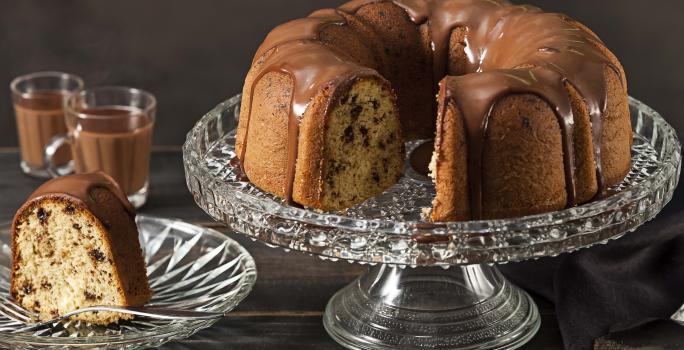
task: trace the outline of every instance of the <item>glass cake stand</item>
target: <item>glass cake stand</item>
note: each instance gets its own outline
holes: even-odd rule
[[[679,179],[681,158],[680,144],[672,127],[654,110],[632,98],[630,104],[634,133],[633,166],[624,182],[610,190],[604,198],[591,203],[556,212],[507,220],[431,223],[421,220],[421,209],[430,206],[434,191],[432,183],[407,166],[404,177],[393,187],[381,195],[344,212],[326,213],[291,206],[239,179],[240,168],[233,161],[236,124],[239,116],[240,95],[222,103],[203,117],[189,133],[183,149],[186,180],[197,204],[214,218],[235,230],[271,245],[316,255],[324,259],[349,261],[370,266],[367,272],[332,297],[325,311],[324,324],[327,331],[340,344],[351,349],[514,349],[529,341],[540,327],[540,318],[535,304],[528,294],[505,279],[495,264],[552,256],[616,239],[655,217],[671,198]],[[407,143],[407,157],[421,142]]]

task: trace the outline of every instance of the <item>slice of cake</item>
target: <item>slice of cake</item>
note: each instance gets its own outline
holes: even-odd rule
[[[150,300],[151,294],[147,279],[146,269],[139,242],[134,209],[113,179],[101,172],[67,176],[48,181],[37,189],[17,212],[12,225],[13,257],[11,292],[13,298],[24,307],[39,314],[42,322],[81,308],[100,305],[115,306],[142,306]],[[104,325],[132,318],[128,315],[102,312],[76,315],[73,319]]]

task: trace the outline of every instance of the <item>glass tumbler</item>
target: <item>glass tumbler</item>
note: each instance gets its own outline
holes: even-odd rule
[[[37,177],[50,177],[43,156],[45,147],[53,136],[67,132],[64,120],[64,105],[67,99],[74,93],[83,89],[83,80],[75,75],[59,72],[37,72],[18,77],[11,82],[10,87],[14,106],[21,158],[21,169],[26,174]],[[71,159],[68,149],[63,149],[54,156],[54,163],[60,167],[66,165]]]
[[[149,178],[149,166],[153,131],[156,109],[156,99],[152,94],[138,89],[125,87],[100,87],[85,90],[72,96],[68,101],[65,108],[66,134],[55,137],[45,149],[45,158],[48,165],[48,170],[52,176],[60,176],[54,156],[64,144],[70,144],[73,161],[73,168],[69,170],[79,173],[86,173],[100,170],[110,175],[119,185],[128,197],[129,201],[138,209],[147,201]]]

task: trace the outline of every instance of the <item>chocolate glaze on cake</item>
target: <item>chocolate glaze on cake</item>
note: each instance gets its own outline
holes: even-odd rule
[[[505,0],[354,0],[336,9],[319,10],[308,17],[281,25],[271,32],[256,54],[253,66],[263,59],[251,84],[250,107],[240,158],[244,166],[249,134],[249,124],[256,85],[268,72],[281,71],[293,79],[288,127],[288,143],[286,197],[291,202],[301,118],[317,92],[325,87],[350,82],[349,76],[381,76],[376,70],[358,65],[344,52],[320,41],[320,34],[326,27],[348,25],[348,16],[352,17],[369,4],[392,3],[404,9],[414,24],[427,31],[431,43],[434,91],[456,101],[463,116],[468,144],[468,171],[471,217],[477,219],[482,217],[482,185],[481,181],[483,140],[487,132],[488,118],[497,101],[510,94],[533,94],[547,102],[556,114],[561,130],[568,207],[576,204],[574,137],[574,114],[566,85],[572,86],[582,97],[589,111],[592,130],[594,160],[599,195],[605,190],[606,184],[601,166],[602,122],[607,103],[608,91],[604,73],[606,67],[612,69],[624,84],[624,75],[602,49],[603,45],[597,36],[565,15],[546,13],[533,6],[516,6]],[[465,28],[464,46],[467,58],[465,74],[438,84],[448,72],[449,44],[453,31],[458,28]],[[442,104],[438,114],[443,114],[447,104]],[[439,133],[436,137],[437,148],[441,139]]]
[[[91,191],[96,188],[104,188],[116,196],[119,200],[128,214],[132,217],[136,215],[134,206],[129,201],[119,186],[110,176],[103,172],[96,172],[92,173],[71,175],[50,180],[43,184],[30,195],[24,206],[30,205],[33,201],[42,197],[51,196],[61,197],[67,196],[82,203],[91,210],[101,205],[96,202],[91,195]],[[98,217],[98,211],[94,209],[93,213]],[[17,214],[23,213],[23,209],[20,209]],[[102,220],[107,219],[99,216],[98,219]]]
[[[456,97],[464,117],[470,147],[469,164],[471,191],[471,207],[475,218],[481,217],[481,166],[482,140],[486,132],[488,115],[497,100],[508,93],[533,93],[543,98],[556,110],[563,133],[563,142],[567,189],[569,207],[575,204],[573,133],[574,120],[569,98],[564,86],[565,81],[572,84],[584,98],[590,109],[594,137],[596,169],[601,193],[605,190],[600,160],[601,150],[601,118],[606,107],[607,91],[603,71],[606,66],[611,67],[620,76],[620,72],[594,44],[599,38],[570,24],[568,18],[559,14],[544,13],[532,6],[511,6],[507,1],[442,1],[404,0],[395,2],[406,9],[413,20],[418,24],[429,23],[434,51],[435,79],[441,79],[445,74],[449,36],[456,27],[468,27],[467,43],[468,73],[474,73],[455,79],[452,86],[444,86],[446,93]]]
[[[251,95],[254,95],[254,89],[263,76],[270,72],[281,71],[291,76],[295,86],[294,92],[291,97],[288,125],[288,150],[286,191],[288,203],[293,204],[292,197],[299,132],[299,123],[309,103],[324,84],[339,84],[350,80],[341,78],[347,78],[350,74],[360,76],[377,74],[374,70],[357,65],[340,53],[334,52],[327,46],[317,41],[319,32],[323,27],[333,25],[343,25],[347,23],[334,9],[327,9],[316,12],[309,17],[293,21],[285,24],[272,31],[258,50],[256,57],[260,57],[270,50],[275,50],[265,61],[260,72],[251,87]],[[248,137],[246,139],[240,158],[244,161]],[[249,124],[250,114],[247,124],[247,134],[249,131]]]

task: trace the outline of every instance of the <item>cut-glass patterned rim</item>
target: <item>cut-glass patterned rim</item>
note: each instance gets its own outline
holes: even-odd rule
[[[333,258],[339,258],[372,263],[386,263],[416,265],[442,265],[519,260],[558,254],[609,240],[634,229],[655,216],[671,198],[679,179],[681,163],[681,147],[675,131],[657,112],[634,98],[629,98],[635,142],[633,149],[633,165],[631,173],[623,183],[610,190],[610,195],[586,204],[554,212],[509,219],[438,223],[393,218],[354,216],[343,213],[328,213],[287,205],[278,199],[227,175],[226,169],[238,165],[230,161],[235,155],[233,146],[241,96],[237,95],[219,105],[201,118],[188,134],[183,150],[187,183],[198,205],[218,221],[228,224],[238,231],[272,244]],[[450,236],[449,241],[435,240],[434,244],[419,244],[409,239],[417,234],[429,234],[439,236]],[[375,249],[370,245],[393,240],[385,249]],[[437,253],[431,252],[426,246],[437,247]],[[414,146],[407,143],[407,150]]]

